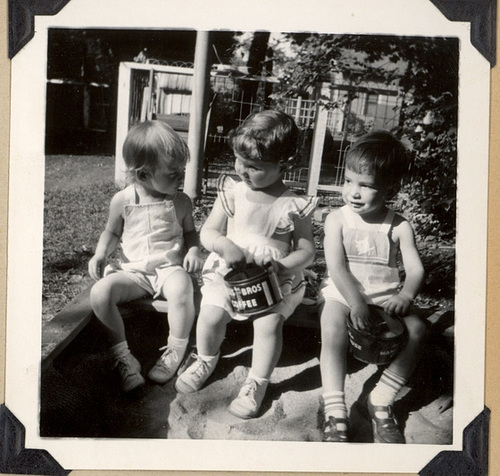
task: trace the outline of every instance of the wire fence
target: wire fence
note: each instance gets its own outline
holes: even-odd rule
[[[212,72],[210,79],[212,97],[206,133],[204,190],[212,189],[214,181],[221,171],[228,173],[234,172],[231,155],[227,145],[229,132],[240,124],[251,113],[268,109],[280,109],[292,116],[302,132],[303,140],[300,148],[297,165],[286,173],[285,180],[294,188],[306,190],[307,186],[311,153],[318,107],[327,107],[325,142],[322,150],[321,165],[318,187],[328,191],[337,189],[343,184],[346,153],[356,137],[372,129],[390,130],[398,124],[401,110],[401,95],[395,88],[383,90],[372,87],[360,87],[349,85],[328,85],[329,102],[320,104],[318,99],[287,94],[290,90],[290,85],[283,84],[274,78],[239,75],[233,70]],[[190,78],[183,73],[155,71],[153,67],[150,71],[142,69],[133,70],[131,80],[130,125],[143,119],[180,116],[189,117],[191,95]]]

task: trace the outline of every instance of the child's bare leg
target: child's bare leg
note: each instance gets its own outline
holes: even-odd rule
[[[324,404],[325,425],[324,432],[324,441],[337,442],[347,442],[347,408],[345,402],[345,380],[347,368],[348,337],[346,324],[350,309],[342,303],[328,299],[324,304],[321,316],[321,341],[320,366],[323,391],[322,395]]]
[[[219,307],[210,305],[206,305],[201,308],[196,327],[198,356],[196,361],[192,364],[180,375],[175,384],[176,390],[181,393],[190,393],[195,392],[201,389],[214,370],[218,361],[220,348],[226,332],[226,327],[231,319],[230,315],[223,309]]]
[[[260,317],[255,318],[253,324],[254,332],[254,336],[252,356],[252,363],[249,374],[240,391],[237,398],[233,400],[229,408],[230,412],[241,418],[251,418],[257,415],[266,392],[270,377],[278,361],[282,351],[283,341],[283,329],[284,317],[279,314],[274,313]]]
[[[408,330],[409,338],[407,344],[390,365],[388,369],[398,375],[406,379],[410,376],[419,361],[421,354],[421,350],[427,334],[427,327],[423,320],[413,313],[403,318]]]
[[[256,318],[253,323],[254,335],[252,357],[252,363],[250,371],[254,376],[265,379],[269,379],[278,361],[282,351],[283,341],[283,330],[284,316],[275,313]]]
[[[112,345],[117,344],[126,340],[125,329],[122,317],[118,308],[118,304],[140,298],[147,294],[147,292],[123,273],[113,273],[103,278],[94,284],[91,290],[90,297],[92,308],[98,320],[102,322],[107,329],[109,338]]]
[[[206,305],[201,308],[198,319],[196,332],[197,340],[197,349],[199,354],[203,356],[214,356],[218,354],[226,333],[226,328],[231,319],[230,315],[222,308],[210,305]]]
[[[188,338],[192,328],[195,316],[193,285],[190,275],[185,270],[178,270],[171,274],[164,283],[162,290],[162,295],[168,300],[168,322],[170,334],[180,339],[184,339]]]
[[[118,308],[118,304],[139,298],[148,293],[122,273],[114,273],[103,278],[92,287],[90,296],[92,308],[96,316],[106,328],[112,345],[110,352],[113,362],[113,367],[118,369],[120,377],[122,390],[128,392],[143,384],[145,379],[141,374],[141,365],[130,352],[126,338],[123,320]]]
[[[164,352],[150,371],[148,377],[152,380],[158,383],[163,384],[167,382],[174,376],[182,362],[186,352],[189,342],[189,335],[191,331],[195,316],[193,291],[193,287],[191,278],[187,272],[183,270],[177,270],[168,276],[162,288],[161,294],[168,300],[168,310],[167,319],[169,331],[166,346],[161,348]]]
[[[350,311],[348,307],[338,301],[327,300],[324,305],[321,315],[321,343],[320,364],[323,392],[327,393],[337,391],[344,391],[348,345],[348,338],[346,322]]]
[[[375,441],[387,443],[404,443],[405,439],[394,418],[392,406],[399,392],[406,383],[408,378],[418,362],[427,331],[425,323],[416,315],[408,315],[404,319],[409,335],[407,344],[394,360],[384,371],[379,381],[369,396],[368,406],[373,422]]]
[[[405,384],[412,371],[413,371],[420,357],[421,350],[426,336],[427,330],[425,323],[416,315],[410,315],[403,318],[407,327],[409,336],[407,344],[392,362],[385,370],[375,388],[370,395],[371,402],[375,405],[381,405],[383,406],[392,405],[398,393]]]

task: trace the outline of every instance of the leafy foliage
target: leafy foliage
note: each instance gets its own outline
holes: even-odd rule
[[[393,131],[400,137],[406,137],[410,143],[414,158],[409,181],[405,186],[397,205],[405,211],[415,223],[418,232],[423,235],[433,234],[450,239],[455,233],[458,94],[458,40],[453,38],[425,38],[386,36],[303,34],[289,34],[287,38],[295,44],[298,60],[284,65],[284,79],[294,85],[294,93],[306,94],[320,81],[334,81],[335,73],[341,73],[354,85],[366,84],[373,80],[387,84],[398,84],[401,93],[404,97],[399,126]],[[355,124],[350,126],[353,133],[360,134],[366,131]]]
[[[456,226],[456,170],[457,162],[456,133],[437,132],[430,131],[422,133],[422,138],[420,142],[415,141],[416,151],[411,178],[400,193],[396,205],[410,216],[419,233],[425,235],[433,235],[448,239],[454,238]]]

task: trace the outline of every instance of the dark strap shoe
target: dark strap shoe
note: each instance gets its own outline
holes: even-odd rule
[[[405,439],[403,433],[402,433],[394,416],[392,405],[386,406],[376,406],[371,404],[370,398],[368,398],[367,403],[368,411],[372,421],[373,432],[374,438],[374,442],[378,443],[382,443],[405,444]]]
[[[348,421],[343,418],[337,418],[330,416],[325,422],[323,433],[323,442],[348,442]]]

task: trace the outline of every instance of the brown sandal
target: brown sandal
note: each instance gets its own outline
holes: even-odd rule
[[[405,440],[404,436],[399,427],[394,415],[392,405],[384,406],[378,406],[372,405],[368,397],[367,403],[368,409],[372,422],[374,441],[377,443],[385,443],[404,444]],[[376,413],[382,413],[388,416],[384,418],[380,418]]]
[[[323,433],[323,442],[348,442],[348,437],[347,433],[348,429],[348,420],[343,418],[337,418],[330,416],[325,422]]]

